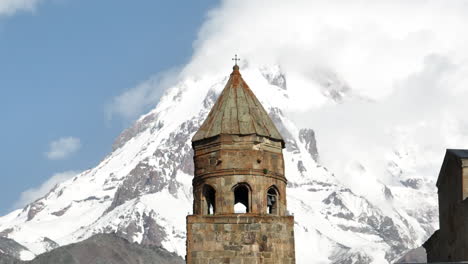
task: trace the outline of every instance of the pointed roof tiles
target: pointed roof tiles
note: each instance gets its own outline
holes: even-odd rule
[[[256,134],[262,136],[275,140],[281,141],[284,147],[284,141],[271,119],[257,98],[243,79],[239,71],[239,67],[235,65],[228,81],[224,89],[202,125],[191,141],[193,142],[209,138],[223,134],[244,135]]]

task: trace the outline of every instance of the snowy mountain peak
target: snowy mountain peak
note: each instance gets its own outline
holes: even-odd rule
[[[186,77],[167,91],[153,110],[140,118],[116,139],[111,153],[96,167],[58,185],[42,198],[20,209],[0,218],[0,234],[22,244],[36,255],[56,247],[83,240],[97,233],[115,233],[133,242],[160,246],[181,256],[185,256],[185,217],[192,209],[193,154],[190,141],[217,99],[228,79],[225,73],[195,77]],[[388,155],[387,175],[394,180],[371,181],[372,192],[367,193],[350,185],[346,178],[338,177],[321,162],[320,148],[326,148],[315,135],[321,127],[306,127],[290,116],[292,112],[301,110],[304,106],[313,107],[341,103],[351,93],[350,88],[335,75],[325,71],[320,71],[306,79],[294,72],[283,72],[279,65],[256,67],[247,67],[241,72],[287,144],[284,153],[286,172],[288,180],[288,208],[296,221],[295,228],[297,263],[310,263],[311,258],[318,263],[386,263],[396,259],[408,249],[418,247],[436,228],[436,200],[433,191],[433,183],[414,172],[417,164],[396,155]],[[349,179],[367,181],[369,174],[365,167],[361,165],[349,169]],[[395,149],[389,149],[388,153],[395,153]]]

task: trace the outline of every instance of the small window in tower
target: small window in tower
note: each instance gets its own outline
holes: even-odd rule
[[[278,214],[278,193],[275,187],[274,188],[273,186],[269,188],[267,192],[267,214],[271,214],[276,215]]]
[[[249,205],[249,195],[250,191],[249,187],[245,184],[240,184],[234,188],[234,212],[237,213],[246,213],[250,212]]]
[[[203,213],[206,215],[214,215],[216,207],[215,206],[215,196],[216,190],[215,192],[214,188],[209,185],[204,185],[203,189],[204,203],[202,206],[203,210]]]

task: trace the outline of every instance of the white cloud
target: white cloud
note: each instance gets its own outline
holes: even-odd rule
[[[40,0],[0,0],[0,16],[4,15],[9,16],[7,15],[12,15],[17,12],[20,11],[33,11],[38,4],[42,1]]]
[[[49,147],[49,151],[46,154],[47,158],[53,160],[64,159],[68,157],[79,150],[81,146],[81,143],[79,138],[71,137],[63,137],[58,139],[51,142]]]
[[[160,97],[162,92],[176,82],[177,77],[176,75],[178,71],[173,69],[158,74],[134,87],[129,89],[120,95],[113,98],[111,103],[107,105],[106,112],[108,119],[112,119],[116,115],[128,120],[132,120],[143,113],[150,108],[156,105]]]
[[[191,61],[180,73],[181,77],[202,75],[208,73],[228,72],[232,63],[230,59],[236,52],[241,58],[241,68],[246,65],[257,66],[268,64],[280,64],[287,76],[300,76],[301,83],[288,83],[289,94],[301,98],[296,105],[290,105],[288,114],[305,127],[313,128],[316,132],[322,161],[340,177],[357,189],[364,184],[356,177],[351,176],[352,167],[357,163],[363,164],[372,178],[386,183],[390,181],[385,169],[388,155],[402,147],[411,152],[407,159],[414,163],[415,173],[426,175],[432,179],[436,178],[445,148],[468,148],[468,123],[466,119],[468,91],[468,36],[465,32],[468,25],[468,3],[464,0],[375,0],[295,0],[291,1],[275,0],[224,0],[219,7],[211,11],[200,31],[194,46],[195,51]],[[308,97],[307,90],[320,88],[315,79],[316,72],[331,72],[351,88],[353,94],[340,104]]]
[[[468,25],[468,3],[463,0],[387,0],[370,1],[366,0],[296,0],[292,1],[272,0],[224,0],[220,7],[212,11],[200,31],[192,60],[183,71],[181,75],[199,75],[224,69],[227,73],[231,64],[230,58],[235,53],[239,54],[243,63],[255,66],[267,64],[280,64],[287,76],[301,76],[301,83],[288,83],[290,94],[298,96],[300,103],[290,106],[288,114],[305,127],[315,129],[322,162],[356,191],[366,187],[366,179],[353,173],[356,164],[363,164],[372,180],[388,183],[392,181],[385,169],[389,155],[404,148],[408,153],[407,162],[414,162],[415,173],[436,179],[445,148],[468,148],[468,122],[466,118],[468,91],[468,36],[465,32]],[[339,104],[307,98],[307,90],[320,88],[314,78],[319,71],[332,72],[352,89],[352,96]]]
[[[79,172],[75,171],[64,171],[66,172],[57,173],[53,175],[46,181],[39,186],[34,188],[29,189],[21,193],[20,198],[14,204],[14,208],[20,208],[44,196],[53,188],[58,184],[67,180],[79,174]]]
[[[365,186],[349,175],[355,163],[363,164],[371,176],[382,182],[390,181],[384,168],[390,152],[403,146],[413,152],[407,158],[415,162],[416,172],[432,178],[436,178],[445,148],[468,148],[468,122],[465,117],[468,106],[465,101],[468,95],[468,36],[465,31],[468,26],[468,3],[464,0],[291,0],[223,0],[219,7],[210,12],[198,35],[191,60],[180,72],[177,78],[202,76],[208,73],[228,73],[232,63],[231,58],[236,52],[241,58],[241,68],[246,65],[259,66],[267,64],[279,64],[287,76],[300,76],[301,83],[288,83],[289,94],[301,99],[289,107],[288,114],[305,127],[313,128],[316,132],[321,159],[339,177],[351,184]],[[330,72],[351,88],[353,94],[340,104],[307,98],[309,89],[321,89],[314,78],[317,72]],[[151,81],[134,90],[137,96],[130,92],[115,100],[114,113],[134,115],[141,110],[140,105],[152,103],[156,97],[149,96]]]

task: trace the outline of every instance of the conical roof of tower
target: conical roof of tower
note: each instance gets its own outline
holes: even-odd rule
[[[222,134],[241,135],[246,135],[255,134],[275,140],[281,141],[284,147],[284,141],[273,122],[257,98],[243,79],[239,71],[239,67],[235,65],[228,81],[224,89],[202,125],[191,141],[193,142],[217,136]]]

